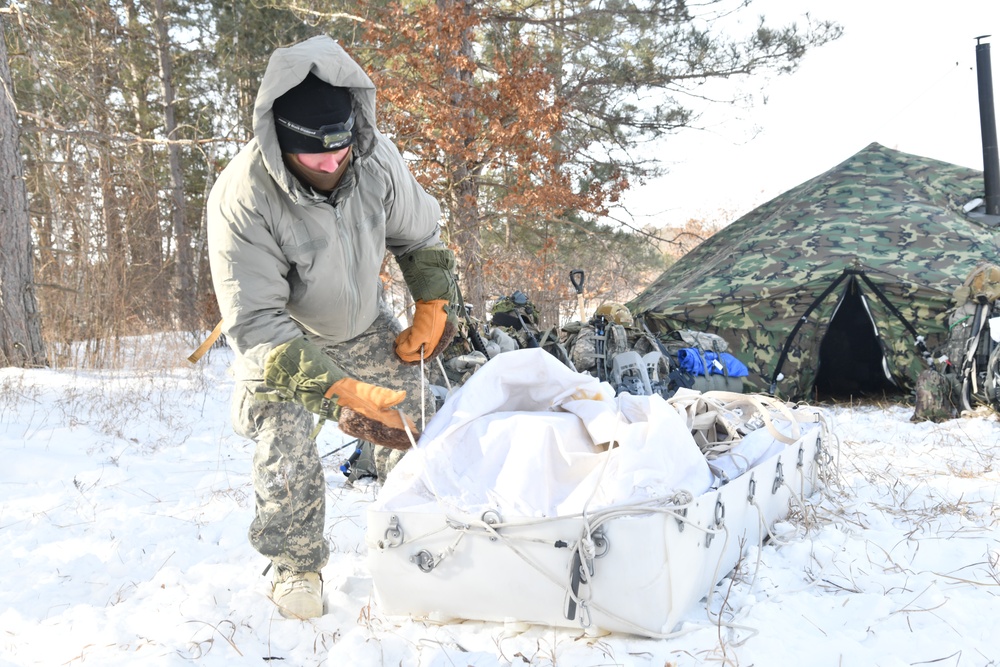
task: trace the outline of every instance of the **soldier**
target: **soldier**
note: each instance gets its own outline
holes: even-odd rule
[[[375,443],[380,479],[395,464],[417,431],[409,415],[420,415],[421,377],[418,365],[449,345],[457,326],[453,255],[439,240],[440,205],[419,186],[392,143],[375,128],[375,87],[367,75],[333,39],[319,36],[272,53],[258,92],[254,110],[254,136],[219,176],[208,201],[208,239],[213,280],[228,341],[236,353],[237,382],[232,404],[235,432],[256,441],[252,471],[257,510],[248,535],[253,546],[270,561],[274,571],[272,597],[284,617],[308,618],[323,615],[321,572],[330,551],[323,535],[325,519],[325,480],[315,440],[315,416],[338,421],[343,432]],[[385,304],[378,271],[387,248],[395,255],[416,304],[413,325],[404,331]]]

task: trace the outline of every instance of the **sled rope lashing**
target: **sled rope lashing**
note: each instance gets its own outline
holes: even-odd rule
[[[829,466],[833,459],[832,455],[827,450],[827,438],[832,436],[828,425],[819,412],[813,412],[815,423],[819,424],[820,432],[816,442],[816,447],[813,457],[814,464],[810,474],[810,486],[815,489],[821,488],[819,482],[821,472]],[[802,512],[802,523],[807,532],[815,522],[809,518],[810,504],[807,503],[802,492],[796,493],[794,489],[786,485],[791,495],[798,503]],[[799,482],[799,489],[806,489],[806,477],[804,469],[804,449],[800,445],[796,466]],[[813,520],[817,514],[814,506],[813,511]]]
[[[422,343],[420,350],[420,375],[421,379],[420,383],[421,391],[421,433],[426,427],[426,405],[425,386],[427,382],[427,377],[425,365],[425,345]],[[410,443],[415,447],[415,443]]]
[[[547,570],[518,548],[517,539],[509,537],[503,529],[503,524],[492,525],[488,528],[510,549],[529,566],[565,590],[567,619],[571,611],[579,620],[582,628],[589,627],[592,612],[596,611],[634,629],[644,635],[663,639],[677,637],[692,631],[693,629],[670,633],[659,633],[619,616],[587,595],[590,578],[596,571],[595,563],[610,547],[601,529],[604,523],[615,518],[653,512],[669,514],[679,522],[684,522],[709,535],[724,533],[728,537],[728,529],[724,525],[714,529],[691,523],[681,511],[686,510],[687,506],[650,506],[648,501],[596,511],[592,516],[592,520],[584,522],[583,536],[576,543],[565,545],[573,551],[570,562],[569,580],[561,580],[549,574]],[[722,548],[716,570],[720,569],[725,548]],[[693,503],[693,496],[687,492],[687,496]],[[585,535],[592,535],[591,541],[586,539]],[[530,523],[540,523],[547,520],[538,520]],[[659,502],[669,499],[659,498]],[[558,517],[562,519],[573,517]]]
[[[442,360],[442,355],[437,355],[436,360],[440,371],[441,371],[448,393],[450,394],[452,390],[452,386],[448,377],[444,364]]]
[[[776,537],[765,519],[765,513],[757,499],[757,487],[754,472],[750,471],[751,478],[749,483],[747,500],[748,504],[757,510],[759,524],[765,531],[758,533],[757,554],[750,586],[751,589],[755,583],[760,570],[765,532],[770,543],[781,546],[792,543]],[[789,489],[792,498],[799,495],[783,481],[780,486]],[[804,501],[799,497],[801,506],[805,506]],[[772,489],[772,493],[779,487],[775,485]],[[804,481],[800,475],[800,484]],[[757,634],[757,630],[753,630],[753,634]]]
[[[424,352],[424,345],[421,345],[420,352],[420,378],[421,394],[420,398],[421,412],[421,434],[426,427],[426,403],[425,388],[426,378]],[[405,414],[402,408],[398,406],[394,408],[399,414],[405,432],[410,442],[411,448],[416,448],[417,442],[410,428]]]
[[[429,380],[425,363],[425,346],[421,344],[420,357],[421,413],[421,432],[426,429],[426,412],[427,398],[425,388]],[[452,388],[440,355],[436,357],[437,363],[445,382],[449,394]],[[411,442],[411,447],[416,447],[416,442],[406,423],[405,417],[403,418],[404,427]],[[401,409],[400,413],[402,417]]]
[[[409,425],[405,414],[402,408],[397,406],[395,409],[398,413],[402,422],[404,430],[410,442],[411,447],[415,448],[417,443],[413,433]]]
[[[579,623],[584,630],[591,625],[590,608],[593,599],[589,594],[585,597],[581,595],[581,585],[587,585],[588,593],[590,578],[595,574],[594,563],[596,557],[597,526],[592,528],[587,511],[606,473],[611,457],[611,452],[621,445],[617,439],[618,428],[623,418],[619,410],[610,440],[602,458],[600,471],[595,484],[583,506],[581,513],[583,525],[583,534],[576,544],[571,562],[570,580],[567,592],[564,615],[571,620],[575,618],[579,606]],[[607,546],[607,542],[604,538],[604,545]]]
[[[729,530],[724,521],[724,509],[720,514],[717,508],[715,529],[689,522],[685,519],[686,523],[705,533],[707,545],[717,535],[721,533],[725,536],[722,548],[719,552],[719,558],[716,563],[708,594],[710,596],[718,579],[729,538]],[[656,632],[621,617],[602,605],[589,599],[581,599],[577,601],[581,607],[581,611],[589,613],[590,608],[595,610],[622,624],[634,628],[642,634],[662,639],[680,636],[684,631],[669,633],[662,633]],[[595,514],[594,524],[590,528],[591,532],[596,532],[605,523],[613,518],[636,514],[634,510],[629,511],[628,506],[618,506],[607,512],[602,511]],[[665,508],[655,508],[651,511],[672,514],[677,518],[677,514]],[[567,593],[571,594],[572,590],[568,588]],[[584,619],[581,614],[581,626]]]
[[[465,534],[478,535],[503,545],[526,564],[565,592],[566,601],[574,604],[582,623],[589,623],[591,612],[596,611],[634,629],[641,634],[658,638],[674,638],[701,628],[697,627],[671,633],[660,633],[622,618],[602,605],[591,600],[585,591],[574,590],[572,581],[574,570],[568,570],[564,578],[550,572],[521,548],[521,542],[553,546],[549,538],[512,536],[509,532],[513,529],[572,519],[583,519],[582,514],[504,522],[496,512],[487,510],[479,522],[446,517],[446,526],[421,536],[406,537],[398,523],[392,520],[380,547],[397,548],[407,545],[414,547],[422,540],[447,530],[459,533],[449,546],[441,550],[422,549],[411,555],[410,562],[427,574],[452,555]],[[569,559],[576,572],[590,576],[589,564],[603,555],[609,547],[601,529],[604,523],[615,518],[653,513],[666,514],[708,535],[729,534],[726,525],[712,527],[698,525],[687,518],[686,511],[694,501],[692,493],[681,491],[670,497],[661,497],[595,511],[585,524],[579,540],[554,545],[569,550],[574,554]],[[724,544],[716,570],[721,569]],[[592,540],[588,543],[583,536],[592,535]],[[686,504],[665,504],[680,500]]]
[[[465,532],[457,530],[458,534],[455,540],[445,549],[435,554],[426,549],[420,551],[410,556],[410,561],[414,563],[422,572],[427,573],[431,571],[444,560],[452,555],[455,551],[459,544],[465,536]]]
[[[718,491],[713,517],[711,504],[707,513],[687,512],[699,502],[689,491],[591,510],[590,505],[608,472],[611,454],[619,445],[616,432],[612,432],[600,469],[590,495],[579,513],[555,517],[527,518],[507,522],[494,510],[485,510],[479,520],[466,518],[468,510],[440,497],[427,478],[428,488],[438,501],[452,509],[446,511],[446,524],[435,531],[437,547],[421,548],[420,541],[427,536],[404,537],[394,515],[386,534],[385,543],[390,549],[406,545],[413,550],[408,560],[426,574],[455,554],[465,535],[469,534],[502,545],[519,560],[563,592],[562,616],[587,628],[598,613],[640,634],[656,638],[676,637],[699,628],[672,633],[661,632],[662,628],[642,627],[641,622],[625,619],[592,598],[592,582],[601,577],[600,559],[611,547],[604,524],[622,517],[658,514],[669,516],[678,522],[678,533],[688,526],[704,536],[703,546],[717,550],[718,558],[713,567],[713,577],[707,582],[709,599],[713,599],[732,536],[725,519],[726,504],[739,501]],[[741,501],[755,507],[763,529],[758,526],[756,537],[759,548],[767,535],[775,537],[764,521],[766,514],[757,497],[787,489],[801,508],[806,504],[790,484],[792,468],[798,468],[800,484],[804,479],[805,445],[800,445],[797,460],[793,451],[779,458],[773,476],[766,471],[751,471],[749,481],[753,490]],[[774,419],[786,420],[798,436],[798,425],[807,419],[805,411],[797,412],[784,402],[759,400],[745,395],[721,392],[713,398],[719,408],[742,409],[744,419],[759,418],[756,428],[773,427],[775,439],[788,440],[773,424]],[[521,536],[518,529],[579,519],[580,525],[568,524],[569,531],[559,529],[564,537]],[[561,573],[552,570],[548,555],[540,555],[527,548],[530,544],[565,550],[566,557],[556,559],[566,567]],[[706,607],[707,618],[715,625],[755,632],[754,628],[743,628],[714,617],[710,607]],[[454,539],[438,535],[448,531],[456,531]],[[820,418],[819,413],[809,413],[813,420]],[[721,534],[723,541],[713,543]],[[821,456],[818,449],[813,458]]]
[[[668,514],[681,524],[690,525],[707,535],[728,534],[728,529],[723,525],[714,528],[697,524],[687,518],[687,511],[694,502],[693,493],[681,490],[669,497],[661,497],[598,510],[586,519],[581,513],[556,517],[519,520],[505,523],[495,511],[487,510],[479,522],[446,517],[445,527],[417,536],[406,536],[393,515],[380,547],[397,548],[407,545],[415,548],[423,540],[449,530],[459,533],[449,546],[441,550],[422,549],[411,555],[410,561],[424,573],[430,572],[453,554],[465,534],[477,535],[502,544],[526,564],[565,592],[567,603],[572,602],[582,623],[588,624],[592,609],[648,635],[652,630],[622,618],[590,599],[586,592],[579,590],[580,583],[586,584],[592,571],[592,563],[606,553],[608,545],[601,528],[605,522],[616,518],[653,513]],[[529,543],[553,546],[549,538],[515,536],[508,529],[535,526],[567,519],[583,519],[584,523],[579,540],[554,545],[570,550],[573,554],[569,560],[577,569],[568,571],[565,578],[558,577],[522,549],[520,545]],[[679,636],[693,630],[688,630],[675,633],[656,633],[657,638],[669,638]],[[587,568],[575,590],[573,584],[574,571],[582,574]],[[721,567],[723,548],[716,569]]]
[[[698,525],[687,518],[686,511],[694,501],[693,494],[681,490],[669,498],[660,498],[611,507],[594,512],[589,519],[579,515],[512,523],[506,526],[536,524],[571,518],[585,519],[580,540],[564,545],[572,551],[567,581],[556,578],[519,548],[516,542],[524,539],[511,537],[504,529],[505,524],[487,522],[489,531],[528,565],[565,591],[566,603],[564,616],[569,619],[577,618],[584,629],[589,626],[592,611],[596,611],[634,629],[641,634],[658,638],[672,638],[686,633],[658,633],[619,616],[609,609],[591,599],[587,585],[596,570],[595,566],[598,559],[606,553],[610,547],[601,527],[609,521],[618,518],[653,513],[669,514],[681,524],[692,525],[695,529],[705,533],[707,542],[716,535],[723,533],[728,544],[728,529],[724,524],[724,509],[715,528]],[[715,567],[717,572],[721,568],[725,547],[725,542]],[[664,501],[669,502],[681,501],[686,504],[663,505]],[[551,544],[546,540],[533,539],[529,541],[545,544]]]
[[[644,503],[618,506],[595,513],[595,520],[591,528],[592,532],[597,532],[603,524],[612,519],[624,516],[632,516],[638,513],[665,513],[673,515],[679,522],[684,522],[705,533],[707,543],[718,534],[724,534],[724,542],[709,585],[708,600],[714,592],[716,584],[719,580],[722,562],[730,537],[729,529],[724,522],[724,506],[721,501],[717,501],[715,521],[715,527],[700,526],[687,520],[686,516],[674,511],[680,509],[687,509],[676,505],[672,508],[662,507],[651,507]],[[601,605],[590,600],[576,599],[577,603],[585,610],[592,608],[624,625],[634,628],[643,635],[660,639],[667,639],[681,636],[697,629],[695,627],[671,633],[657,632],[623,618]],[[727,622],[712,617],[709,607],[706,605],[706,615],[714,627],[722,626],[733,629],[744,630],[752,634],[747,639],[758,633],[756,629]],[[674,499],[686,496],[689,503],[693,503],[693,497],[688,491],[675,494]],[[572,594],[572,588],[566,592]]]
[[[448,529],[455,527],[450,520],[446,525],[436,530],[431,531],[412,537],[406,536],[399,525],[397,517],[391,515],[390,520],[390,524],[385,533],[384,539],[379,542],[379,547],[388,549],[397,548],[411,542],[419,542],[427,539],[444,532]]]

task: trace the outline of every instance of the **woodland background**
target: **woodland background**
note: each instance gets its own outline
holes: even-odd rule
[[[0,12],[0,366],[74,365],[100,367],[122,362],[119,340],[165,330],[201,333],[219,320],[206,256],[204,203],[217,175],[252,135],[252,110],[259,80],[272,49],[321,33],[332,35],[368,71],[378,88],[379,127],[399,145],[420,182],[443,204],[443,237],[456,252],[463,295],[480,318],[494,300],[519,289],[528,294],[548,326],[571,318],[578,304],[568,271],[585,269],[587,305],[627,300],[714,229],[709,221],[691,220],[683,230],[642,227],[610,211],[630,187],[659,172],[657,156],[644,149],[649,141],[697,124],[699,107],[739,102],[706,83],[791,72],[807,51],[839,37],[841,28],[827,21],[772,27],[760,16],[749,31],[729,33],[732,16],[753,11],[749,0],[667,0],[594,2],[589,0],[415,0],[411,2],[288,0],[15,0]],[[401,295],[401,280],[388,260],[383,277]]]

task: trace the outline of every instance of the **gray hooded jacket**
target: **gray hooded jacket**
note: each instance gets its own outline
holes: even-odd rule
[[[272,53],[255,102],[253,138],[223,171],[210,193],[207,209],[208,245],[214,286],[223,319],[223,330],[242,362],[241,378],[261,378],[266,355],[276,346],[305,334],[319,344],[347,342],[365,331],[377,317],[381,264],[387,248],[396,256],[439,244],[440,207],[412,176],[395,146],[375,128],[375,84],[333,39],[322,35]],[[336,190],[326,197],[301,183],[284,165],[273,121],[272,102],[302,81],[310,71],[328,83],[352,89],[357,132],[352,161]]]

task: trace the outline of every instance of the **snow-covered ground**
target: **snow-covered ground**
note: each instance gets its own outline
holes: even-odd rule
[[[1000,660],[1000,426],[988,413],[935,424],[909,422],[913,408],[890,404],[823,408],[839,444],[837,482],[813,498],[803,519],[777,525],[778,539],[750,552],[736,572],[721,582],[710,604],[690,609],[676,639],[656,640],[624,635],[590,636],[579,630],[472,622],[437,624],[382,614],[365,561],[365,513],[378,489],[372,484],[348,487],[338,467],[348,453],[344,437],[328,425],[319,439],[328,469],[327,533],[333,553],[325,570],[327,615],[309,622],[282,619],[268,598],[269,578],[261,574],[267,562],[249,547],[245,534],[252,516],[251,444],[233,433],[229,423],[228,352],[218,349],[196,366],[164,364],[157,371],[0,370],[0,665],[393,665],[433,667],[515,665],[853,665],[996,665]]]

